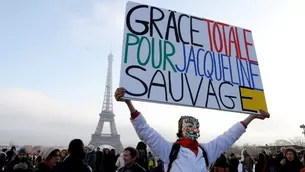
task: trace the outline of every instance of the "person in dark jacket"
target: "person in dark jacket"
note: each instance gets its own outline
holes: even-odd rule
[[[64,150],[61,150],[61,155],[60,162],[64,161],[64,160],[68,155],[68,153],[66,149],[62,149]]]
[[[102,163],[101,172],[114,172],[116,171],[115,160],[114,162],[115,157],[115,153],[111,153],[110,149],[106,148],[105,147],[103,154],[104,152],[103,156],[103,160]]]
[[[4,169],[4,172],[14,172],[19,171],[28,172],[32,172],[33,170],[33,166],[32,166],[30,161],[26,158],[26,149],[24,148],[20,148],[16,157],[11,161],[10,161]]]
[[[57,172],[90,172],[92,171],[90,167],[83,161],[86,155],[83,142],[79,139],[75,139],[70,142],[68,150],[69,154],[69,155],[65,160],[54,167],[54,171]]]
[[[229,172],[229,169],[230,165],[227,158],[225,154],[224,153],[220,155],[220,156],[215,162],[211,168],[212,169],[211,172],[215,172],[222,171]]]
[[[2,149],[2,151],[0,153],[0,171],[2,171],[3,167],[6,165],[7,161],[6,162],[7,158],[7,154],[6,153],[7,149]]]
[[[97,147],[96,156],[95,168],[95,172],[100,172],[101,170],[102,163],[103,159],[103,152],[99,149],[101,148]]]
[[[42,152],[41,153],[42,159],[43,159],[42,163],[40,163],[37,167],[35,172],[51,172],[55,171],[53,169],[60,160],[61,157],[60,150],[53,147],[47,147],[49,148],[44,148]]]
[[[280,165],[279,172],[300,172],[302,165],[300,161],[297,156],[297,154],[294,148],[287,148],[285,154],[285,158],[281,160]]]
[[[137,163],[147,171],[149,171],[148,160],[147,146],[144,142],[140,141],[137,145],[136,148],[139,154],[139,155],[137,159]]]
[[[238,169],[239,161],[235,154],[233,153],[231,153],[229,160],[230,168],[230,172],[238,172]]]
[[[92,171],[95,171],[96,155],[96,152],[94,151],[94,147],[93,145],[89,145],[87,149],[87,151],[85,159],[84,158],[85,163],[86,163],[91,167]]]
[[[137,156],[138,158],[138,153],[136,149],[131,147],[128,147],[124,149],[123,157],[125,166],[118,170],[120,171],[117,172],[148,172],[136,162]]]
[[[258,155],[258,159],[257,162],[255,166],[255,172],[265,172],[265,168],[264,170],[265,166],[265,157],[263,153],[261,153]]]
[[[7,151],[6,155],[7,153],[7,162],[11,162],[9,161],[13,160],[14,154],[15,156],[16,147],[14,146],[13,145],[9,151]]]
[[[279,171],[280,166],[280,162],[285,158],[284,154],[285,156],[286,148],[284,147],[282,147],[278,153],[275,158],[275,163],[274,163],[276,166],[277,171]]]

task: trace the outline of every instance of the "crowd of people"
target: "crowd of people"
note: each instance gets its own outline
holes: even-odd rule
[[[237,156],[232,152],[228,157],[224,152],[214,163],[209,170],[212,172],[269,172],[305,172],[305,160],[304,158],[305,154],[305,150],[298,152],[293,148],[291,147],[286,148],[282,147],[277,154],[270,154],[272,153],[267,154],[265,150],[262,150],[259,154],[252,157],[245,148],[241,153],[241,156]]]
[[[3,149],[0,154],[0,171],[7,172],[91,172],[166,172],[165,164],[156,156],[149,152],[146,144],[142,142],[138,143],[136,148],[130,147],[125,148],[125,150],[119,154],[113,149],[103,148],[102,151],[99,147],[95,148],[93,145],[85,146],[80,139],[75,139],[70,142],[68,149],[58,149],[54,147],[45,147],[36,152],[29,153],[24,147],[17,150],[14,146],[9,150]],[[298,152],[293,148],[290,147],[286,148],[282,147],[276,155],[268,154],[264,150],[256,156],[251,156],[245,148],[240,154],[229,153],[231,154],[222,153],[218,158],[209,168],[209,172],[305,172],[305,150]]]
[[[44,147],[39,151],[30,153],[23,147],[17,150],[14,146],[9,150],[3,149],[0,154],[0,171],[7,172],[128,172],[163,172],[163,164],[161,160],[151,154],[153,153],[147,151],[147,147],[145,143],[139,142],[136,148],[130,147],[126,147],[123,152],[117,152],[113,149],[103,148],[102,151],[99,147],[95,148],[93,145],[85,146],[80,139],[75,139],[70,142],[68,149],[59,149],[55,147]]]

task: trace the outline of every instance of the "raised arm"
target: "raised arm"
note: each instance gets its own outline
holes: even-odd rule
[[[130,119],[133,125],[136,132],[141,140],[149,146],[149,147],[162,161],[167,162],[169,161],[169,156],[171,149],[173,143],[171,143],[166,140],[156,131],[148,125],[145,119],[141,113],[137,111],[130,100],[123,100],[127,105],[129,109],[131,114],[131,118]],[[119,101],[123,101],[121,99],[126,91],[122,88],[118,88],[115,94],[115,98]]]
[[[160,134],[147,124],[147,123],[143,115],[134,108],[131,101],[125,101],[128,106],[131,112],[131,117],[130,119],[133,125],[136,132],[141,140],[148,145],[151,150],[158,156],[159,156],[162,161],[167,162],[168,162],[169,156],[171,149],[173,143],[171,143],[164,139]]]
[[[240,137],[243,133],[245,133],[247,126],[255,119],[262,119],[268,118],[270,117],[269,113],[262,111],[261,110],[259,115],[250,115],[245,119],[243,121],[239,122],[234,125],[228,130],[213,140],[207,143],[201,144],[205,149],[207,153],[209,162],[209,164],[212,164],[220,155],[222,153],[228,150]]]
[[[236,142],[245,131],[245,128],[243,124],[239,123],[238,123],[234,125],[228,130],[221,135],[216,138],[210,142],[201,144],[202,147],[206,150],[209,162],[209,164],[210,164],[214,163],[216,159],[230,147]]]

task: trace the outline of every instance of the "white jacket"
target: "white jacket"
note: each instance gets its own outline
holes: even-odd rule
[[[117,166],[119,170],[120,168],[124,167],[125,163],[124,165],[123,154],[124,153],[121,153],[116,162],[116,168]]]
[[[173,142],[169,142],[166,140],[157,132],[147,124],[145,119],[141,114],[131,121],[134,127],[136,132],[141,140],[146,143],[149,147],[165,164],[169,164],[169,157]],[[236,142],[239,138],[245,131],[245,127],[240,123],[234,125],[227,131],[213,140],[207,143],[200,143],[201,146],[206,150],[209,162],[211,164],[224,152]],[[198,148],[198,152],[197,156],[190,150],[187,148],[181,147],[176,160],[173,162],[170,172],[207,172],[207,170],[204,158],[202,156],[202,150]]]

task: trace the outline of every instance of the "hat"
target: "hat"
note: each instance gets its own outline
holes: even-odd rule
[[[41,152],[40,154],[43,160],[44,160],[49,157],[52,152],[57,150],[58,151],[60,150],[55,147],[44,147]]]
[[[26,148],[21,148],[18,150],[18,154],[26,154]]]

